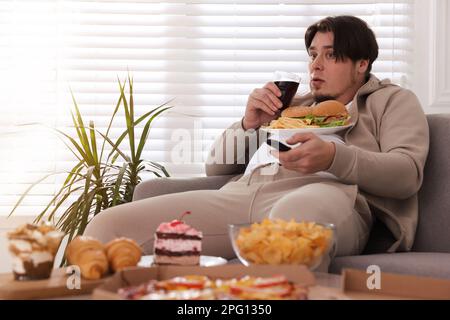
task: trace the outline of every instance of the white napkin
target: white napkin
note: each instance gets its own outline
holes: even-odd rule
[[[245,171],[244,176],[250,174],[254,168],[260,165],[268,163],[279,163],[278,159],[270,154],[270,152],[273,148],[268,145],[267,143],[263,143],[258,149],[252,157]],[[330,134],[328,135],[319,135],[318,137],[325,141],[331,141],[337,143],[345,143],[340,136],[336,134]],[[290,137],[273,137],[273,138],[284,142]],[[298,143],[292,146],[294,148],[300,145],[302,143]],[[329,173],[323,172],[324,174],[329,175]]]

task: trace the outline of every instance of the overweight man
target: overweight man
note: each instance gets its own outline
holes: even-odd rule
[[[429,137],[427,121],[417,97],[410,91],[385,80],[377,79],[371,72],[372,66],[378,55],[378,46],[374,33],[364,21],[352,16],[336,16],[323,19],[310,26],[305,33],[305,44],[309,58],[309,76],[310,92],[303,96],[296,96],[291,105],[311,106],[327,100],[337,100],[347,107],[353,126],[339,133],[341,143],[310,133],[297,133],[286,142],[297,146],[286,152],[273,152],[275,163],[258,163],[250,168],[248,164],[259,147],[265,146],[260,127],[279,117],[281,105],[279,88],[271,82],[251,92],[242,120],[231,125],[215,142],[210,152],[206,166],[206,175],[235,175],[220,190],[199,190],[165,195],[144,199],[105,210],[91,220],[85,232],[105,242],[120,236],[131,237],[139,243],[147,254],[152,254],[155,229],[160,223],[176,219],[188,209],[193,213],[184,220],[204,233],[202,254],[233,258],[234,254],[229,240],[227,225],[260,221],[265,217],[333,223],[336,227],[336,256],[361,254],[366,244],[375,218],[381,221],[391,233],[394,239],[388,248],[389,252],[411,250],[418,219],[418,191],[423,181],[423,172],[429,146]],[[145,194],[146,182],[138,186],[140,194]],[[329,260],[320,267],[326,271]]]

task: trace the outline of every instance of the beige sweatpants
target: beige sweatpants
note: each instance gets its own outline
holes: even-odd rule
[[[207,255],[220,256],[230,259],[235,257],[229,240],[228,224],[245,223],[259,221],[265,217],[314,221],[335,224],[337,231],[337,256],[358,254],[363,250],[368,238],[372,222],[372,215],[365,199],[358,194],[356,186],[343,185],[335,181],[316,177],[290,178],[280,176],[268,178],[262,177],[249,184],[245,177],[237,181],[228,183],[219,190],[201,190],[170,194],[141,200],[108,209],[93,218],[85,231],[85,235],[93,236],[104,242],[123,236],[135,239],[143,248],[146,254],[152,254],[154,235],[156,229],[160,223],[179,218],[182,213],[188,210],[193,212],[184,218],[187,223],[202,231],[204,236],[202,254]]]

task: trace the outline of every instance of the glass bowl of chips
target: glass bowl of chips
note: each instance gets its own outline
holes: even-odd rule
[[[334,256],[336,243],[336,230],[334,225],[307,221],[297,222],[293,220],[288,221],[279,219],[265,219],[258,223],[239,224],[229,225],[229,234],[233,248],[237,256],[242,263],[247,266],[251,264],[268,264],[272,265],[287,264],[305,265],[311,270],[315,269],[319,266],[326,255]]]

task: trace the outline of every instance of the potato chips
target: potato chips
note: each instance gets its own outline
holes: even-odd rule
[[[265,219],[260,223],[254,223],[249,227],[241,228],[236,239],[236,244],[242,257],[251,263],[258,264],[304,264],[310,267],[314,265],[324,254],[332,243],[333,237],[333,230],[322,225],[311,222],[297,222],[293,220],[287,221],[279,219],[273,220]]]

